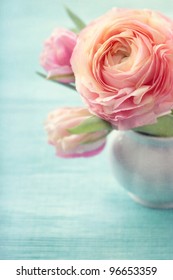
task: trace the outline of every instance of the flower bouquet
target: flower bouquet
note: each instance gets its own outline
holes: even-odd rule
[[[68,108],[59,108],[49,114],[45,126],[48,133],[49,143],[55,146],[57,155],[63,157],[70,157],[93,156],[102,151],[105,145],[107,137],[112,130],[137,132],[141,135],[147,135],[147,138],[172,139],[173,133],[173,21],[159,12],[145,9],[141,10],[123,9],[114,8],[85,26],[81,19],[68,9],[68,14],[75,24],[76,29],[70,30],[63,28],[57,28],[46,41],[39,61],[48,74],[39,74],[48,79],[64,85],[78,92],[84,102],[84,107]],[[135,172],[128,167],[128,174]],[[121,153],[119,161],[124,157]],[[173,190],[171,190],[172,200],[173,202]],[[131,178],[131,186],[134,183]],[[152,181],[152,176],[148,180]],[[163,177],[168,176],[164,173]]]
[[[160,13],[149,10],[135,10],[114,8],[110,11],[96,19],[86,26],[74,13],[67,9],[69,15],[76,25],[76,31],[63,28],[57,28],[46,41],[40,59],[40,63],[47,73],[46,78],[63,84],[77,91],[81,96],[86,106],[82,108],[59,108],[50,114],[46,122],[46,127],[50,143],[56,147],[57,155],[64,157],[83,156],[94,155],[101,151],[105,144],[107,135],[114,129],[123,130],[132,129],[139,132],[155,136],[166,137],[173,136],[173,116],[171,112],[173,108],[173,21]]]

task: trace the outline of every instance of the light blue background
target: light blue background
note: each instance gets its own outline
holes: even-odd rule
[[[86,23],[102,14],[114,6],[134,8],[149,8],[158,10],[173,18],[173,1],[153,1],[149,0],[141,1],[131,1],[108,0],[104,1],[92,0],[77,1],[73,0],[66,1],[50,0],[1,0],[0,31],[1,44],[0,49],[0,99],[0,151],[1,155],[0,170],[0,259],[173,259],[173,210],[156,210],[145,208],[133,202],[112,176],[109,160],[109,144],[100,156],[87,159],[66,160],[55,157],[53,148],[48,145],[43,126],[44,121],[49,111],[57,107],[66,105],[70,106],[82,104],[78,94],[53,83],[45,81],[38,77],[34,72],[41,69],[39,65],[39,55],[41,51],[43,42],[57,26],[71,27],[72,25],[65,12],[63,5],[67,5],[83,18]]]

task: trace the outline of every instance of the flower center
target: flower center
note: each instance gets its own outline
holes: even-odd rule
[[[108,51],[105,55],[104,66],[114,68],[114,67],[118,68],[123,67],[124,63],[125,65],[131,53],[131,49],[129,44],[123,40],[121,40],[113,43],[111,49],[110,47]]]
[[[126,52],[121,50],[118,50],[117,52],[112,55],[112,59],[114,63],[114,65],[122,63],[126,61],[129,56],[129,53]]]

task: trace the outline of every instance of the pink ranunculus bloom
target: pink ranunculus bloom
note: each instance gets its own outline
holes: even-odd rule
[[[79,35],[78,40],[73,52],[71,62],[73,71],[75,75],[77,89],[90,109],[90,111],[111,123],[113,126],[123,130],[157,122],[157,117],[168,114],[173,107],[173,21],[164,16],[159,13],[148,10],[139,10],[119,9],[113,8],[112,10],[94,21],[84,29]]]
[[[50,38],[45,41],[43,52],[41,54],[40,59],[40,63],[43,68],[47,71],[48,77],[49,78],[54,77],[58,75],[69,74],[69,76],[64,78],[58,78],[57,80],[60,82],[67,83],[74,82],[74,77],[70,62],[71,56],[77,40],[77,35],[74,33],[68,30],[62,28],[58,28],[54,30],[54,31],[50,37]]]
[[[67,158],[78,157],[87,157],[96,155],[102,151],[105,145],[106,141],[106,136],[109,132],[105,130],[90,133],[76,134],[72,134],[67,130],[77,126],[88,118],[92,116],[86,108],[75,107],[73,108],[66,107],[64,108],[59,108],[49,114],[47,119],[45,125],[48,135],[48,142],[56,147],[56,154],[61,157]]]

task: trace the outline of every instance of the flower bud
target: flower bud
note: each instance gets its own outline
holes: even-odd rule
[[[58,28],[52,34],[45,42],[43,51],[41,54],[40,59],[40,63],[43,68],[47,71],[47,78],[49,79],[53,79],[63,83],[67,83],[74,82],[74,75],[71,66],[70,61],[74,47],[75,47],[77,39],[77,35],[74,33],[68,30],[61,28],[62,29]]]
[[[75,134],[71,132],[72,128],[76,127],[84,122],[93,116],[90,113],[87,109],[78,107],[72,108],[67,107],[65,108],[59,108],[49,114],[45,125],[48,135],[48,142],[56,147],[56,154],[61,157],[67,158],[80,157],[87,157],[96,155],[102,151],[105,145],[106,141],[106,137],[109,132],[106,128],[93,132]]]

